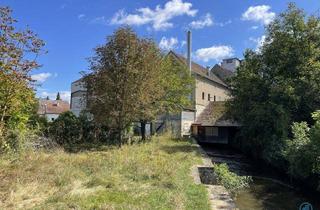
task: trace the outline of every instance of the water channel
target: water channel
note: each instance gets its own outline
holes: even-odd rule
[[[229,148],[221,145],[202,145],[202,147],[209,156],[213,163],[226,163],[231,171],[239,175],[247,175],[253,177],[253,181],[248,189],[241,191],[234,199],[236,205],[239,210],[297,210],[301,204],[305,202],[312,204],[314,210],[320,210],[320,194],[313,192],[309,192],[292,186],[289,181],[288,177],[285,176],[263,164],[258,165],[249,160],[248,158],[238,151]]]

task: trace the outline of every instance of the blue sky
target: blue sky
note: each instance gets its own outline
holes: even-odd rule
[[[65,99],[69,99],[71,82],[81,77],[79,72],[88,69],[87,58],[93,55],[93,48],[100,44],[104,43],[106,36],[111,34],[118,27],[122,24],[130,24],[139,35],[155,39],[163,50],[173,49],[181,54],[185,54],[186,50],[185,42],[186,32],[188,28],[192,30],[193,42],[193,60],[205,66],[211,66],[220,62],[222,58],[233,57],[242,58],[244,50],[248,48],[256,49],[263,41],[264,27],[278,14],[285,9],[289,1],[285,0],[202,0],[174,0],[166,1],[156,0],[152,1],[148,0],[131,1],[125,0],[110,1],[106,0],[30,0],[26,1],[20,0],[1,0],[0,6],[10,6],[13,10],[13,15],[18,21],[17,28],[23,28],[27,25],[43,39],[46,43],[47,54],[41,56],[38,61],[44,66],[33,72],[33,77],[37,79],[40,86],[37,91],[38,96],[45,97],[49,95],[52,99],[59,90]],[[296,0],[295,3],[309,14],[320,14],[320,0]]]

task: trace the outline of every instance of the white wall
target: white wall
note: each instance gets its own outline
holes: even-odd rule
[[[181,114],[181,136],[190,135],[191,135],[191,126],[194,121],[195,121],[194,116],[194,112],[190,111],[182,111]]]
[[[45,114],[45,116],[49,122],[51,122],[55,120],[57,117],[58,119],[59,114]]]

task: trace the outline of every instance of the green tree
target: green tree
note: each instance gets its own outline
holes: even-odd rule
[[[145,126],[147,122],[150,122],[155,119],[160,114],[175,114],[180,111],[189,106],[191,102],[189,97],[192,92],[194,81],[185,65],[182,65],[175,60],[172,56],[161,56],[160,51],[152,40],[142,40],[144,51],[139,51],[143,54],[141,57],[141,65],[144,69],[144,71],[140,71],[141,75],[141,88],[144,90],[140,100],[137,101],[140,112],[138,115],[140,121],[142,140],[145,140]]]
[[[141,53],[139,53],[142,49],[137,36],[130,28],[120,28],[119,30],[115,31],[113,35],[108,37],[105,45],[97,47],[95,50],[95,55],[91,59],[91,72],[86,78],[86,83],[88,91],[88,98],[87,102],[89,112],[93,114],[95,121],[103,125],[107,126],[116,133],[116,138],[120,146],[124,143],[125,131],[133,122],[137,120],[137,114],[140,110],[141,104],[137,103],[140,99],[144,91],[142,83],[144,79],[141,75],[145,73],[141,63]]]
[[[108,127],[116,132],[119,145],[123,144],[125,132],[133,122],[140,122],[143,141],[145,138],[145,124],[156,118],[157,115],[165,110],[167,112],[181,109],[189,101],[188,96],[191,92],[192,80],[186,69],[174,64],[170,59],[164,57],[152,39],[140,38],[129,28],[126,27],[116,30],[113,35],[108,37],[106,44],[97,48],[95,56],[91,60],[91,72],[86,77],[86,83],[88,91],[88,98],[87,102],[89,112],[93,114],[94,120]]]
[[[60,93],[58,91],[56,98],[56,100],[61,100]]]
[[[35,100],[34,92],[32,86],[32,80],[30,76],[31,71],[39,67],[39,64],[31,57],[36,59],[45,43],[37,37],[30,29],[22,30],[17,30],[15,27],[16,20],[11,17],[12,10],[7,7],[0,7],[0,137],[5,135],[6,129],[11,128],[22,128],[28,120],[34,106]]]
[[[299,9],[293,4],[289,4],[287,11],[280,14],[267,28],[265,44],[258,51],[246,50],[244,61],[237,72],[236,76],[232,78],[230,84],[232,88],[232,99],[229,104],[229,110],[243,126],[242,133],[245,138],[244,144],[249,150],[254,152],[256,156],[261,157],[275,165],[282,163],[283,158],[281,152],[285,144],[285,141],[290,133],[290,125],[294,122],[306,121],[308,123],[313,123],[309,114],[320,107],[320,46],[320,22],[319,18],[314,16],[306,17],[303,11]]]

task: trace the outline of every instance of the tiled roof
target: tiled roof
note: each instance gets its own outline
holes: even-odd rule
[[[222,68],[220,65],[216,64],[210,71],[221,79],[222,81],[226,82],[227,79],[234,75],[234,72],[231,71],[227,69]]]
[[[46,114],[60,114],[62,113],[70,110],[70,105],[67,101],[59,100],[52,100],[40,99],[39,102],[39,106],[38,111],[37,113],[41,115]]]
[[[225,102],[223,101],[218,101],[214,102],[210,102],[202,112],[197,118],[195,122],[195,124],[199,124],[203,126],[222,126],[220,127],[226,126],[230,126],[234,127],[235,126],[239,126],[239,124],[233,120],[228,117],[226,113],[226,109]]]
[[[204,67],[194,62],[192,62],[191,66],[192,72],[193,72],[199,75],[217,83],[223,86],[228,87],[224,82],[215,75],[214,74],[210,75],[208,75],[208,70]],[[185,65],[187,66],[187,59],[183,56],[176,53],[172,51],[171,51],[168,53],[172,55]]]

